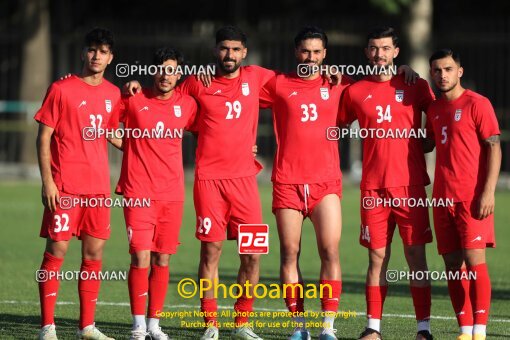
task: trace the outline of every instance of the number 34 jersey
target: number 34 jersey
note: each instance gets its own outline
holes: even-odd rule
[[[328,139],[328,129],[335,129],[338,115],[338,108],[341,95],[344,89],[353,82],[349,77],[343,76],[341,83],[336,86],[330,85],[326,79],[321,77],[311,80],[302,79],[294,73],[289,74],[281,74],[274,77],[265,85],[261,94],[261,107],[272,107],[275,133],[278,147],[276,152],[273,166],[272,181],[277,183],[288,184],[305,184],[326,182],[341,179],[340,165],[337,138]]]
[[[107,140],[103,137],[95,139],[97,129],[106,129],[111,115],[116,108],[120,100],[120,92],[118,88],[104,79],[101,84],[94,86],[88,84],[75,75],[68,78],[54,82],[49,88],[41,108],[35,115],[35,120],[54,129],[51,139],[51,165],[52,175],[58,190],[72,194],[105,194],[110,193],[110,179],[108,163]]]
[[[405,85],[404,75],[398,75],[387,81],[378,82],[368,77],[361,80],[351,86],[346,90],[342,99],[340,114],[340,124],[349,124],[357,119],[361,129],[367,129],[368,136],[363,141],[363,159],[361,189],[365,190],[429,184],[430,180],[427,174],[422,141],[418,134],[418,129],[422,128],[422,112],[426,112],[430,103],[434,100],[434,96],[427,82],[422,79],[418,79],[415,85]],[[406,134],[411,138],[406,138],[402,134]]]

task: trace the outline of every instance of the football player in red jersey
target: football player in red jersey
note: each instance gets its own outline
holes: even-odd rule
[[[439,199],[453,199],[454,205],[446,207],[434,207],[433,212],[438,251],[443,257],[446,269],[451,275],[448,281],[448,288],[451,300],[460,328],[459,340],[480,340],[485,339],[491,299],[491,285],[486,262],[486,247],[495,247],[494,222],[495,191],[501,163],[500,131],[494,110],[490,102],[486,97],[462,87],[461,80],[463,73],[459,55],[448,49],[436,51],[430,58],[431,77],[441,93],[441,97],[432,103],[427,113],[429,129],[436,147],[436,166],[434,182],[433,197]]]
[[[314,226],[317,237],[317,244],[321,261],[320,283],[328,288],[320,298],[324,315],[323,326],[319,339],[337,339],[333,325],[341,294],[341,272],[338,248],[341,234],[341,206],[340,201],[342,193],[340,164],[337,141],[331,141],[326,138],[327,129],[336,125],[338,118],[338,107],[343,90],[353,82],[349,77],[343,76],[339,85],[331,85],[323,74],[317,71],[304,77],[295,72],[288,74],[280,74],[274,77],[265,85],[261,94],[261,106],[272,107],[277,149],[273,166],[273,199],[272,208],[276,218],[280,242],[281,263],[280,272],[281,282],[286,285],[285,300],[287,307],[293,314],[296,327],[289,339],[295,340],[310,339],[310,332],[305,328],[303,288],[303,280],[299,266],[302,225],[305,218],[309,217]],[[295,38],[295,56],[299,65],[321,66],[326,55],[327,37],[323,29],[311,26],[303,28]]]
[[[71,238],[76,235],[82,242],[82,261],[78,286],[80,302],[80,317],[78,339],[111,339],[100,332],[94,325],[94,315],[100,287],[99,273],[102,266],[102,254],[105,243],[110,234],[110,211],[106,206],[89,207],[85,205],[69,206],[77,197],[81,201],[90,198],[105,198],[110,196],[110,182],[106,139],[93,137],[99,129],[105,129],[112,112],[120,100],[120,90],[102,77],[106,68],[112,61],[114,40],[111,32],[105,29],[97,28],[86,34],[82,57],[83,63],[82,73],[53,83],[49,88],[41,108],[34,117],[39,123],[39,130],[37,140],[37,151],[42,180],[42,202],[45,207],[40,236],[46,238],[46,247],[39,273],[39,289],[42,321],[39,339],[57,339],[54,321],[54,311],[58,293],[59,281],[56,274],[61,268]]]
[[[373,206],[372,201],[392,202],[409,198],[424,200],[426,195],[424,186],[430,183],[426,170],[423,145],[423,140],[411,137],[409,138],[382,138],[370,137],[363,140],[363,169],[361,185],[361,222],[360,243],[368,248],[369,262],[366,284],[367,317],[369,322],[360,339],[381,339],[380,328],[383,305],[387,290],[386,272],[391,252],[391,243],[394,231],[397,224],[404,244],[404,252],[410,270],[414,272],[427,270],[425,244],[432,242],[432,235],[429,223],[428,210],[424,205],[419,207],[383,205]],[[401,75],[394,76],[389,70],[399,52],[397,36],[392,28],[379,28],[368,34],[365,52],[370,64],[381,68],[384,72],[366,77],[346,89],[342,101],[340,122],[348,124],[357,119],[361,128],[387,131],[392,130],[416,131],[421,128],[422,112],[426,112],[428,106],[433,99],[433,95],[426,81],[420,78],[414,85],[408,86]],[[429,280],[414,280],[410,281],[418,328],[416,339],[431,339],[430,324],[431,291]]]
[[[255,176],[262,167],[254,158],[251,147],[255,144],[259,110],[259,93],[262,86],[275,74],[271,71],[257,66],[240,66],[247,54],[246,36],[238,27],[226,26],[217,31],[215,52],[216,62],[216,73],[210,87],[206,87],[194,77],[190,77],[183,82],[181,90],[193,96],[199,104],[200,108],[197,124],[198,138],[194,192],[194,200],[197,217],[197,227],[196,236],[201,242],[201,252],[199,268],[199,279],[218,280],[218,265],[224,239],[238,239],[238,225],[243,224],[262,224],[261,205]],[[245,292],[237,299],[234,308],[237,313],[235,320],[236,329],[232,333],[232,339],[260,339],[249,326],[248,319],[254,301],[252,292]],[[258,282],[260,254],[240,254],[240,266],[237,281],[242,285],[248,281],[255,286]],[[217,303],[212,290],[206,292],[201,300],[201,310],[207,314],[205,320],[210,325],[201,339],[217,339],[218,333],[215,314],[217,310]]]
[[[118,116],[112,117],[112,127],[118,127],[118,121],[122,122],[126,129],[140,129],[148,131],[159,131],[162,136],[151,138],[135,138],[128,136],[121,140],[114,141],[116,145],[124,151],[120,178],[116,191],[128,198],[150,199],[150,207],[124,207],[124,212],[131,256],[128,284],[133,321],[132,340],[144,340],[147,335],[156,340],[168,339],[168,335],[163,332],[159,326],[159,314],[163,309],[169,278],[169,264],[170,254],[175,254],[179,243],[179,233],[182,221],[184,194],[184,178],[182,160],[182,137],[184,129],[189,129],[195,119],[197,108],[195,100],[191,97],[174,90],[177,82],[181,75],[176,69],[184,60],[178,50],[167,47],[155,51],[153,65],[161,66],[160,72],[155,75],[152,88],[147,88],[134,96],[123,98],[121,107],[118,111]],[[145,314],[147,296],[149,302],[146,325]]]
[[[216,61],[216,74],[212,79],[211,85],[207,87],[197,78],[189,77],[178,87],[181,92],[191,95],[198,102],[200,110],[193,128],[198,134],[194,190],[194,201],[197,218],[196,236],[201,242],[201,249],[199,269],[199,278],[208,280],[212,283],[219,278],[218,267],[224,239],[238,239],[238,225],[243,224],[262,224],[262,214],[256,176],[262,167],[256,160],[252,152],[255,144],[259,110],[259,94],[261,87],[276,73],[258,66],[240,66],[247,55],[246,36],[238,27],[226,26],[216,31],[216,45],[214,50]],[[232,334],[232,339],[260,339],[253,331],[248,322],[254,301],[252,291],[244,292],[237,300],[234,306],[236,312],[235,323],[236,327]],[[204,292],[204,296],[201,300],[201,308],[208,326],[201,340],[218,339],[219,333],[217,326],[217,302],[213,289]],[[260,254],[240,254],[240,265],[237,282],[243,286],[248,280],[251,285],[257,285],[259,278]],[[139,82],[131,81],[125,88],[132,93],[140,88]]]

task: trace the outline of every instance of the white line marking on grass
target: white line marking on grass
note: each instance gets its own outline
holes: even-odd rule
[[[1,300],[0,304],[18,304],[39,305],[39,302],[35,301],[27,301],[5,300]],[[109,306],[128,307],[131,305],[127,302],[108,302],[98,301],[97,305]],[[188,308],[192,308],[197,309],[201,307],[198,305],[192,305],[183,304],[179,305],[165,305],[164,307],[168,309]],[[414,319],[416,315],[406,314],[388,314],[384,313],[382,317],[399,318],[410,318]],[[255,308],[255,311],[282,312],[287,312],[287,309],[261,308]],[[456,317],[446,316],[431,316],[431,319],[446,320],[456,320]],[[57,301],[57,305],[77,305],[77,302],[65,301]],[[505,323],[510,323],[510,319],[492,319],[491,317],[490,322]],[[219,304],[218,309],[232,309],[233,306],[220,306]],[[356,312],[357,316],[364,316],[367,314],[364,312]],[[338,311],[341,313],[342,311]]]

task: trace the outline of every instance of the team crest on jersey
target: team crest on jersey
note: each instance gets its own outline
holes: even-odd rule
[[[396,90],[395,95],[395,100],[398,102],[402,102],[404,99],[404,90]]]
[[[242,93],[244,96],[248,96],[250,92],[249,88],[249,84],[247,83],[242,83]]]
[[[112,104],[111,100],[106,99],[105,102],[105,106],[106,112],[110,113],[112,109]]]
[[[461,109],[457,109],[455,112],[455,116],[454,117],[455,121],[460,121],[462,113],[462,110]]]
[[[320,88],[321,98],[324,100],[328,100],[329,98],[329,93],[328,88]]]
[[[175,116],[179,118],[179,116],[180,118],[182,114],[180,105],[174,105],[174,112]]]

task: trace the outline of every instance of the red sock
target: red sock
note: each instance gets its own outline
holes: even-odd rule
[[[248,298],[244,296],[240,296],[242,297],[239,297],[234,305],[234,309],[236,313],[241,313],[241,315],[236,315],[235,320],[235,326],[237,327],[242,325],[246,323],[248,323],[249,317],[249,313],[252,312],[253,302],[254,304],[254,299],[252,298]]]
[[[163,311],[164,303],[167,291],[169,279],[169,266],[162,266],[152,265],[150,274],[149,279],[149,294],[148,317],[151,318],[159,318],[157,315]]]
[[[320,287],[323,287],[323,296],[320,297],[321,301],[321,305],[322,311],[337,312],[341,294],[342,286],[342,281],[338,280],[320,280]]]
[[[382,319],[382,315],[384,302],[386,297],[388,286],[366,286],[367,318],[378,319]]]
[[[471,279],[469,294],[471,300],[474,318],[474,324],[486,325],[488,320],[491,298],[491,284],[486,262],[478,265],[468,267],[470,276],[469,277],[476,275],[476,279]]]
[[[37,278],[39,282],[39,289],[41,313],[41,327],[51,324],[54,324],[54,313],[59,287],[59,282],[57,279],[56,274],[52,274],[50,280],[48,274],[50,272],[58,272],[63,264],[64,259],[56,257],[45,251],[39,273]]]
[[[202,298],[200,299],[201,303],[201,311],[207,314],[204,316],[204,320],[207,325],[211,325],[215,327],[217,327],[218,324],[217,319],[217,302],[216,298]]]
[[[149,290],[149,286],[148,275],[149,267],[144,268],[136,267],[131,265],[128,276],[128,285],[130,301],[132,315],[145,315],[146,301]]]
[[[411,293],[413,301],[414,308],[415,310],[416,320],[420,321],[425,320],[429,320],[431,312],[431,286],[419,287],[414,286],[410,286]]]
[[[102,267],[102,260],[92,260],[82,259],[82,262],[80,270],[80,276],[78,284],[78,288],[80,301],[80,315],[79,328],[82,329],[87,326],[94,324],[94,318],[97,300],[101,282],[99,278],[99,273]]]
[[[448,289],[452,305],[457,318],[458,324],[460,326],[473,326],[473,314],[470,296],[469,297],[470,285],[470,281],[466,279],[461,279],[461,277],[467,278],[467,272],[465,268],[458,271],[458,279],[448,280]]]
[[[289,311],[293,313],[298,312],[304,312],[304,296],[303,285],[302,281],[297,283],[285,283],[285,295],[284,299],[287,307]]]

